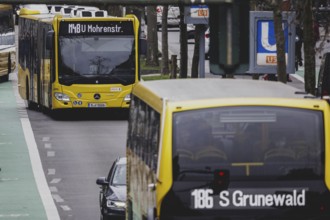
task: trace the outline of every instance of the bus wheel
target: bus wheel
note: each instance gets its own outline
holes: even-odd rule
[[[9,75],[8,74],[3,76],[2,75],[1,80],[2,82],[6,82],[9,81]]]
[[[47,115],[49,111],[50,110],[46,107],[42,105],[40,105],[40,108],[39,106],[41,113],[42,111],[42,113]]]
[[[29,89],[28,78],[26,78],[26,96],[27,104],[27,108],[31,110],[33,109],[33,104],[29,99]]]

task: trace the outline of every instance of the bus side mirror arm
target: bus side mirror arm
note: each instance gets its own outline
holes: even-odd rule
[[[148,189],[152,190],[150,191],[155,191],[156,189],[156,185],[158,185],[154,183],[150,183],[149,185],[148,183]]]
[[[157,181],[156,179],[157,183],[152,183],[148,184],[148,187],[146,187],[152,191],[155,191],[156,189],[157,184],[161,184],[162,183],[157,177]]]

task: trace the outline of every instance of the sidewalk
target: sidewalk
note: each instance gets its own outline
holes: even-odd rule
[[[31,149],[31,147],[26,143],[34,139],[33,133],[28,131],[31,127],[27,115],[24,103],[19,97],[18,99],[16,80],[12,80],[8,82],[0,83],[0,165],[1,169],[0,174],[0,219],[4,219],[8,220],[13,219],[38,220],[55,219],[57,211],[53,212],[56,207],[47,205],[50,200],[46,198],[48,186],[45,188],[40,172],[44,175],[42,169],[36,169],[36,165],[39,154],[37,149]],[[11,73],[9,78],[12,78],[15,73]],[[48,218],[55,213],[54,217]],[[54,210],[49,212],[50,208]]]

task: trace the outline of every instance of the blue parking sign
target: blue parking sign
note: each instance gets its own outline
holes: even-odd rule
[[[273,12],[269,11],[250,11],[250,54],[249,69],[248,73],[256,73],[277,74],[277,57],[276,38],[275,34],[273,16]],[[295,73],[295,67],[294,63],[295,57],[295,13],[290,11],[286,12],[282,12],[282,27],[284,32],[285,46],[285,56],[287,68],[286,69],[287,73]]]

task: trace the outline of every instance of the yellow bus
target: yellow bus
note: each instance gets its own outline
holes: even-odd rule
[[[330,135],[329,105],[326,101],[313,97],[285,84],[277,82],[237,79],[212,79],[192,79],[149,81],[139,82],[132,91],[132,101],[130,110],[127,143],[128,174],[127,219],[171,219],[222,219],[330,219]]]
[[[42,13],[38,10],[23,8],[20,10],[19,25],[19,56],[18,87],[20,96],[27,101],[29,107],[38,107],[51,110],[62,109],[105,108],[111,108],[128,109],[130,102],[130,94],[133,87],[140,79],[138,58],[139,20],[133,15],[127,15],[123,17],[109,17],[105,11],[90,11],[80,10],[76,13],[70,13],[71,8],[63,8],[62,14]]]
[[[9,77],[9,74],[15,69],[16,63],[16,56],[15,35],[15,28],[14,23],[13,8],[11,5],[5,4],[0,4],[0,81],[8,81]]]

